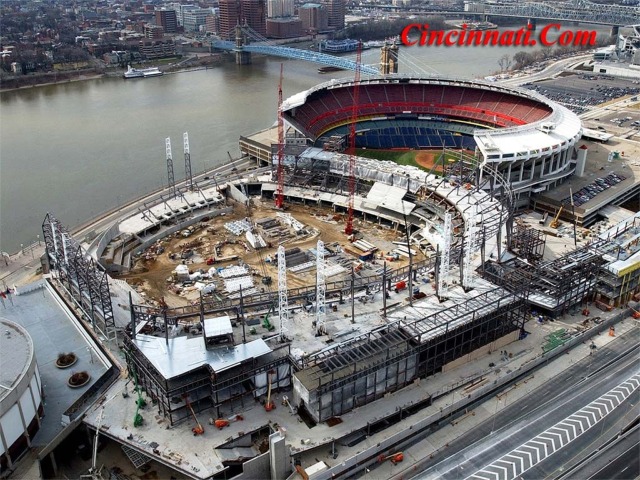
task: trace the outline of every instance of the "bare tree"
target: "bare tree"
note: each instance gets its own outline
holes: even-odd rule
[[[504,54],[498,61],[498,64],[502,72],[507,71],[509,70],[512,64],[511,58],[508,54]]]

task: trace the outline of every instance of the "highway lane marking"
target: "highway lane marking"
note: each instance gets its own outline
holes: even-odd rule
[[[504,475],[500,475],[500,479],[511,480],[527,471],[589,430],[630,396],[640,385],[640,374],[639,372],[593,401],[523,444],[504,455],[475,473],[467,479],[489,478],[482,475],[491,475],[491,480],[496,471],[500,470]],[[532,451],[536,452],[537,459],[533,461]],[[544,457],[542,453],[542,445],[544,449]],[[585,421],[588,426],[585,429]],[[567,440],[565,444],[565,435]]]

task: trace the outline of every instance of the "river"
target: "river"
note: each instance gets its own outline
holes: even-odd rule
[[[36,240],[44,215],[50,211],[62,222],[72,227],[120,204],[166,184],[165,137],[171,137],[176,180],[184,177],[183,132],[189,132],[192,171],[198,172],[228,160],[227,151],[236,158],[239,154],[237,138],[271,126],[276,120],[277,94],[280,64],[284,63],[284,98],[332,78],[351,76],[353,72],[339,72],[327,75],[317,73],[318,65],[298,61],[254,56],[252,66],[238,66],[230,61],[210,69],[135,80],[105,78],[3,92],[0,96],[0,251],[12,252]],[[486,76],[498,70],[498,60],[504,53],[512,55],[524,47],[421,47],[400,48],[400,72],[405,73],[436,73],[470,78]],[[379,50],[373,49],[363,52],[363,62],[373,64],[379,62]],[[606,34],[608,27],[595,27],[599,33]],[[570,26],[571,30],[592,28]]]

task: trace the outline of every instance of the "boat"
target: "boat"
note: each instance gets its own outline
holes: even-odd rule
[[[326,66],[318,68],[318,72],[322,74],[346,70],[344,68],[333,66]]]
[[[343,40],[327,40],[320,42],[320,51],[324,52],[335,53],[339,53],[352,52],[357,50],[360,43],[358,40],[348,39]],[[360,49],[366,49],[363,44]]]
[[[158,76],[164,75],[162,71],[160,71],[158,67],[153,67],[141,69],[132,68],[129,64],[127,71],[123,75],[124,79],[137,78],[144,78]]]

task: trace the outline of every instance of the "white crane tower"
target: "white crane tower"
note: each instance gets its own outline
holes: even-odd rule
[[[285,247],[281,245],[277,250],[278,264],[278,281],[279,303],[279,324],[280,338],[283,342],[286,338],[286,333],[288,330],[289,319],[288,314],[288,295],[287,293],[286,266]]]
[[[319,239],[317,243],[316,264],[317,273],[316,280],[317,287],[316,298],[316,333],[319,335],[326,333],[325,328],[326,304],[326,283],[325,260],[325,254],[324,243]]]

